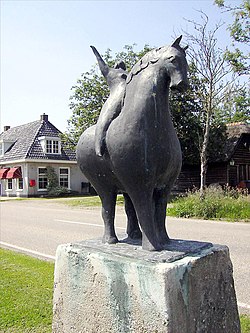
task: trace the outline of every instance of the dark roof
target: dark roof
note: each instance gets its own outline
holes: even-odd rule
[[[250,136],[250,124],[244,123],[232,123],[227,125],[227,134],[228,138],[225,147],[224,156],[224,160],[226,161],[230,159],[235,151],[239,143],[243,138],[243,137]]]
[[[76,161],[76,156],[75,152],[67,148],[63,142],[61,142],[61,154],[45,154],[38,138],[43,136],[52,137],[59,137],[62,133],[52,124],[51,124],[46,117],[45,119],[38,120],[30,123],[11,128],[5,131],[0,134],[0,140],[6,142],[13,142],[9,149],[5,152],[4,156],[0,157],[0,162],[16,160],[23,159],[30,159],[63,160]]]

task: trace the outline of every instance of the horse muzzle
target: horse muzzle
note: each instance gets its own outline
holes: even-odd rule
[[[172,84],[170,85],[170,89],[173,91],[183,92],[186,91],[189,85],[187,81],[180,81],[176,84]]]

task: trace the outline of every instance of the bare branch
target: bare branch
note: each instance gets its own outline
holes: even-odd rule
[[[210,128],[214,118],[214,114],[218,108],[221,99],[223,99],[228,85],[234,82],[235,78],[232,74],[231,68],[225,60],[224,55],[224,51],[218,48],[216,34],[223,24],[220,22],[216,24],[212,30],[209,30],[209,17],[203,12],[201,12],[201,21],[197,23],[191,20],[186,21],[193,26],[194,33],[189,33],[183,32],[189,44],[189,50],[188,55],[195,67],[197,74],[203,83],[202,90],[198,92],[200,101],[202,101],[205,119],[204,120],[204,134],[200,152],[201,164],[201,192],[206,183],[206,166],[208,159],[208,147],[210,139]]]

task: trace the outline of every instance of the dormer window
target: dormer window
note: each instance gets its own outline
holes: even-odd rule
[[[41,144],[43,150],[45,154],[61,154],[61,142],[59,138],[57,137],[47,137],[43,136],[45,137],[40,137],[39,140]]]
[[[57,140],[46,140],[46,153],[49,154],[58,154],[59,152],[59,141]]]
[[[1,140],[0,143],[0,156],[3,156],[14,143],[14,141],[11,141],[7,140],[9,141],[3,140],[5,141]]]

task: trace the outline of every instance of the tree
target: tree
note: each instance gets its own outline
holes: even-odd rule
[[[58,176],[57,178],[57,176],[54,168],[50,166],[48,166],[46,167],[47,173],[47,178],[48,182],[47,189],[49,193],[54,188],[59,186]]]
[[[184,34],[189,42],[189,56],[195,68],[195,71],[201,83],[201,88],[196,92],[202,106],[202,111],[200,115],[200,120],[203,125],[203,131],[200,149],[200,161],[201,167],[200,190],[201,198],[203,198],[205,186],[206,186],[206,179],[211,131],[214,126],[213,123],[219,105],[224,98],[226,93],[226,89],[229,83],[234,81],[234,78],[231,76],[232,70],[231,66],[225,60],[224,53],[217,45],[216,33],[220,29],[221,25],[217,25],[210,31],[208,25],[209,21],[208,17],[205,13],[201,12],[201,22],[187,21],[194,26],[194,34],[186,33]]]
[[[183,164],[197,164],[200,158],[200,154],[202,147],[206,118],[204,117],[203,102],[203,96],[206,92],[204,82],[197,76],[194,63],[189,63],[189,88],[184,94],[170,94],[170,101],[173,121],[180,141],[183,155]],[[223,117],[223,109],[221,109],[221,115],[215,113],[211,122],[210,131],[210,138],[207,150],[207,159],[213,161],[220,159],[224,150],[225,142],[227,138],[226,127]]]
[[[68,194],[69,193],[68,189],[59,185],[59,180],[54,168],[50,166],[48,166],[46,167],[47,171],[47,177],[48,181],[47,190],[47,195],[51,197],[56,197],[62,195]]]
[[[250,94],[249,90],[244,86],[228,86],[226,90],[225,96],[223,101],[218,112],[218,116],[222,122],[226,123],[243,122],[250,122]]]
[[[250,0],[243,0],[240,4],[236,6],[226,5],[224,0],[215,0],[215,4],[216,4],[225,11],[231,12],[234,18],[233,23],[228,26],[232,40],[232,44],[233,50],[227,49],[225,53],[226,59],[230,62],[233,67],[235,71],[241,74],[250,74],[250,63],[249,65],[250,55],[249,49],[250,45]]]

